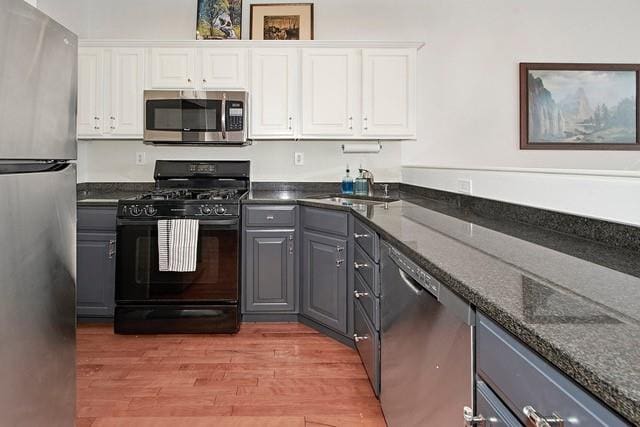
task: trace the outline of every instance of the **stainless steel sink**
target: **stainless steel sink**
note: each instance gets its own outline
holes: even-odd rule
[[[371,199],[360,198],[338,197],[329,197],[327,198],[323,198],[318,200],[324,201],[331,202],[346,206],[359,205],[373,206],[391,202],[396,201],[396,199],[379,200]]]

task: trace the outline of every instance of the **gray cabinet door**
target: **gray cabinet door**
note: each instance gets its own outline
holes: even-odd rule
[[[247,230],[246,235],[246,243],[244,251],[245,279],[244,293],[245,303],[245,311],[253,313],[260,312],[296,312],[295,269],[295,230]]]
[[[336,238],[305,231],[303,235],[303,254],[302,311],[307,317],[318,322],[343,334],[347,334],[348,323],[347,304],[350,299],[348,294],[347,243],[345,239]]]
[[[115,247],[116,235],[112,233],[78,233],[77,238],[77,316],[82,317],[112,317],[114,312],[115,258]]]

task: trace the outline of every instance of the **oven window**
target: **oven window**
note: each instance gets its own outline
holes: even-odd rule
[[[200,224],[196,272],[159,272],[157,225],[130,225],[120,226],[118,234],[116,299],[127,301],[187,301],[191,302],[208,301],[238,301],[238,231]]]
[[[185,131],[198,132],[219,132],[221,128],[221,101],[213,100],[148,100],[146,106],[147,117],[146,124],[146,129],[152,131],[170,131],[181,132]]]

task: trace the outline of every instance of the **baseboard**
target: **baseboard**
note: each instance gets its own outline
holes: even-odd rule
[[[275,313],[271,314],[242,314],[242,322],[262,322],[266,323],[271,322],[298,322],[299,314]]]

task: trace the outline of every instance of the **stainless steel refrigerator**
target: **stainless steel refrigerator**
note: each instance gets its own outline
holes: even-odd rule
[[[76,158],[77,36],[22,0],[0,0],[0,424],[10,426],[73,426],[75,413],[75,288],[76,168],[70,161]]]

